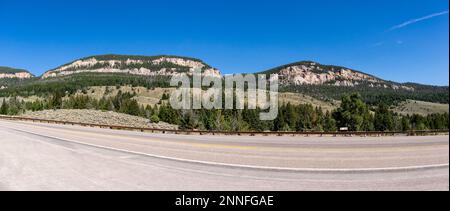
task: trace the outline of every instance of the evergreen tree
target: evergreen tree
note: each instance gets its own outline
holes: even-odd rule
[[[385,104],[380,104],[376,110],[375,112],[374,123],[375,130],[380,131],[393,131],[395,127],[394,122],[394,115]]]
[[[324,131],[329,132],[333,132],[337,131],[336,123],[335,118],[334,120],[330,112],[328,111],[327,111],[324,118]]]
[[[8,113],[8,109],[9,111],[8,105],[5,99],[4,98],[1,106],[0,109],[0,114],[5,115],[9,114]]]
[[[352,94],[351,96],[343,96],[341,106],[333,114],[334,119],[336,120],[339,127],[348,127],[350,131],[356,131],[371,130],[373,126],[372,127],[371,120],[371,115],[368,107],[362,100],[360,94]]]

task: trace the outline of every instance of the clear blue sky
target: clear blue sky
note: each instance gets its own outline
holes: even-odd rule
[[[0,0],[0,65],[26,68],[38,75],[47,70],[81,57],[107,53],[124,54],[151,55],[166,54],[188,56],[199,58],[225,73],[252,72],[265,70],[279,65],[302,60],[312,60],[326,64],[342,65],[376,75],[385,79],[403,82],[409,81],[430,84],[449,85],[449,0],[377,0],[372,1],[350,0],[271,0],[246,1],[242,0],[182,0],[160,1],[114,0],[40,1]]]

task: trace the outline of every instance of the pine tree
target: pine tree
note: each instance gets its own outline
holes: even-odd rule
[[[385,104],[380,104],[376,110],[375,112],[374,123],[375,130],[380,131],[393,131],[395,126],[394,125],[394,116],[393,114]]]
[[[3,115],[7,115],[8,113],[8,104],[7,104],[5,99],[4,98],[1,106],[0,109],[0,114]]]
[[[372,116],[369,111],[368,107],[362,100],[360,94],[352,94],[351,96],[343,96],[341,106],[333,114],[334,119],[336,120],[339,127],[348,127],[352,131],[358,131],[369,130],[373,129],[373,120]]]

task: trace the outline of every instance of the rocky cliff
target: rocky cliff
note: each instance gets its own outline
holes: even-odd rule
[[[281,85],[320,85],[343,86],[349,86],[351,87],[361,85],[365,85],[372,87],[412,90],[414,88],[397,83],[386,81],[371,75],[343,67],[327,65],[323,65],[315,62],[300,62],[282,66],[263,72],[267,74],[278,74]]]
[[[69,75],[77,73],[83,73],[87,72],[94,73],[126,73],[135,75],[156,76],[154,75],[165,76],[171,76],[180,73],[191,73],[196,69],[201,69],[204,75],[215,76],[220,76],[220,71],[211,67],[200,60],[190,58],[173,56],[156,56],[152,57],[144,56],[109,55],[108,55],[103,55],[99,56],[94,56],[78,60],[49,71],[43,74],[42,78],[46,78]]]
[[[135,75],[154,76],[171,76],[181,73],[191,73],[196,69],[201,69],[204,75],[220,77],[221,75],[220,71],[210,66],[198,59],[175,56],[140,56],[118,55],[102,55],[98,56],[93,56],[77,60],[49,71],[43,74],[42,78],[49,78],[87,72],[92,73],[126,73]],[[399,83],[384,80],[369,74],[343,67],[330,65],[324,65],[310,61],[304,61],[278,67],[264,72],[266,74],[278,74],[281,86],[294,85],[323,85],[353,87],[360,86],[364,86],[374,88],[379,88],[414,91],[414,87]]]
[[[24,79],[31,78],[34,76],[26,70],[18,69],[7,67],[2,67],[1,65],[0,70],[0,79],[9,78],[15,78]]]

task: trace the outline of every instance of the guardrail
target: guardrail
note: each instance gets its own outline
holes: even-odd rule
[[[176,130],[170,129],[148,128],[131,127],[114,125],[109,125],[85,123],[74,122],[54,120],[49,120],[33,118],[0,115],[0,119],[18,121],[27,121],[43,123],[67,125],[73,125],[89,127],[106,128],[117,130],[122,130],[146,132],[169,134],[179,134],[190,135],[194,134],[201,135],[227,135],[250,136],[262,135],[263,136],[366,136],[368,137],[373,136],[377,137],[382,136],[394,136],[398,135],[415,136],[437,135],[442,134],[448,134],[450,130],[437,130],[415,131],[393,131],[389,132],[371,131],[364,131],[332,132],[320,132],[316,131],[300,132],[284,132],[280,131],[262,132],[256,132],[247,131],[243,132],[223,131],[212,131],[190,130]]]

